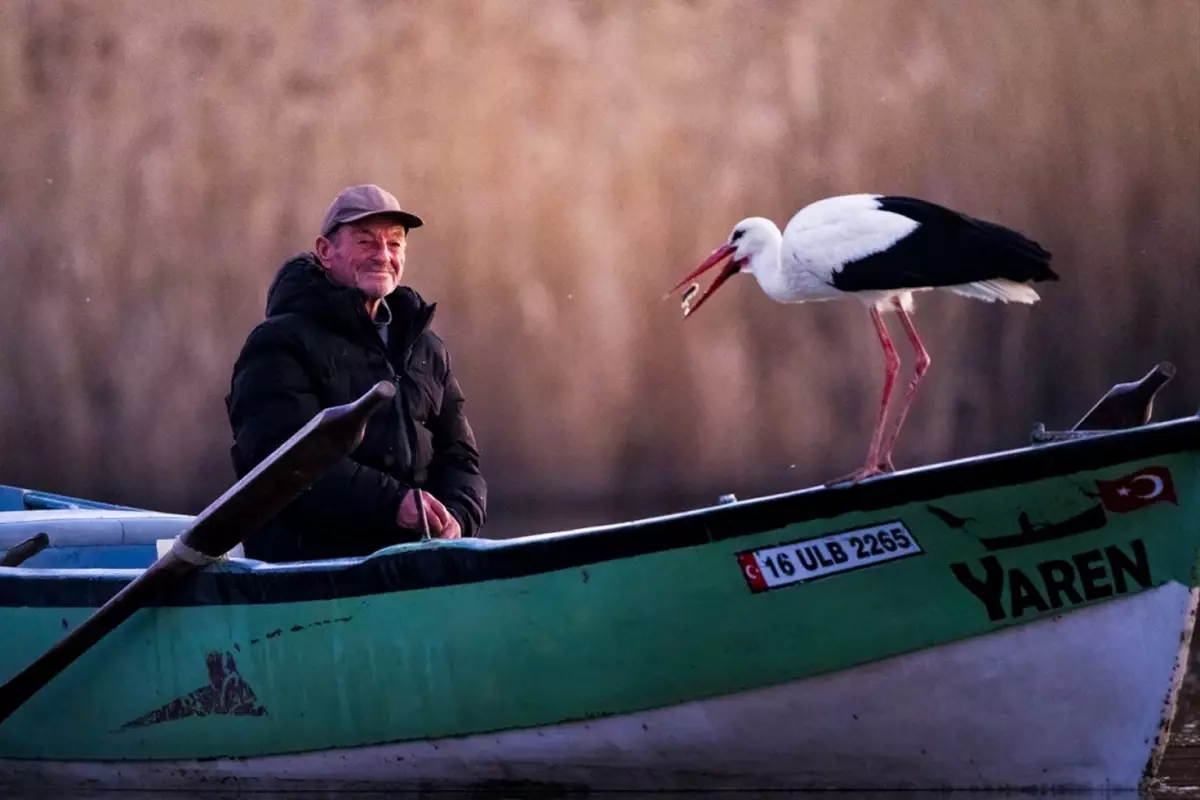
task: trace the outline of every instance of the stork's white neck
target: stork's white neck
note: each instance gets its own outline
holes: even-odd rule
[[[742,267],[742,271],[754,275],[760,287],[768,296],[777,301],[783,301],[791,295],[789,282],[783,272],[781,260],[782,242],[782,235],[778,227],[770,220],[758,219],[756,224],[744,234],[745,243],[741,243],[734,257],[743,257],[747,259]]]

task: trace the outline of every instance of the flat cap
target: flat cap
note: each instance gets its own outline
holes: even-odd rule
[[[385,215],[393,217],[401,224],[410,229],[422,226],[424,221],[418,216],[402,209],[398,201],[392,194],[373,184],[363,184],[348,187],[341,190],[329,207],[322,222],[321,235],[326,237],[339,225],[379,215]]]

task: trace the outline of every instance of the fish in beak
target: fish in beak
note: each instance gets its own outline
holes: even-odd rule
[[[740,270],[742,265],[742,259],[735,259],[728,262],[705,291],[696,298],[699,287],[698,283],[693,285],[685,292],[682,303],[685,319],[694,312],[726,281]],[[712,252],[703,262],[668,293],[667,298],[708,270],[716,266],[733,254],[736,248],[733,244],[725,243]]]

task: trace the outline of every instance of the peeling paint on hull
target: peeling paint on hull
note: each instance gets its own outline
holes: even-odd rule
[[[169,722],[189,717],[214,715],[235,716],[261,716],[267,713],[266,709],[260,704],[253,690],[238,671],[233,653],[215,651],[207,654],[206,658],[209,680],[209,684],[193,691],[122,725],[120,730],[126,730]]]

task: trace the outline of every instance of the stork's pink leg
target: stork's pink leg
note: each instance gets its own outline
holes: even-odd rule
[[[902,306],[898,299],[893,299],[895,307],[915,354],[914,374],[908,385],[903,398],[890,436],[880,455],[881,464],[890,471],[894,469],[891,462],[892,450],[922,378],[931,364],[931,360],[922,343],[910,315]]]
[[[877,422],[874,429],[866,461],[862,467],[847,475],[829,482],[825,486],[848,482],[856,483],[870,476],[883,473],[880,456],[882,435],[892,392],[900,362],[893,343],[878,309],[872,305],[869,313],[879,338],[885,360],[884,382]]]

